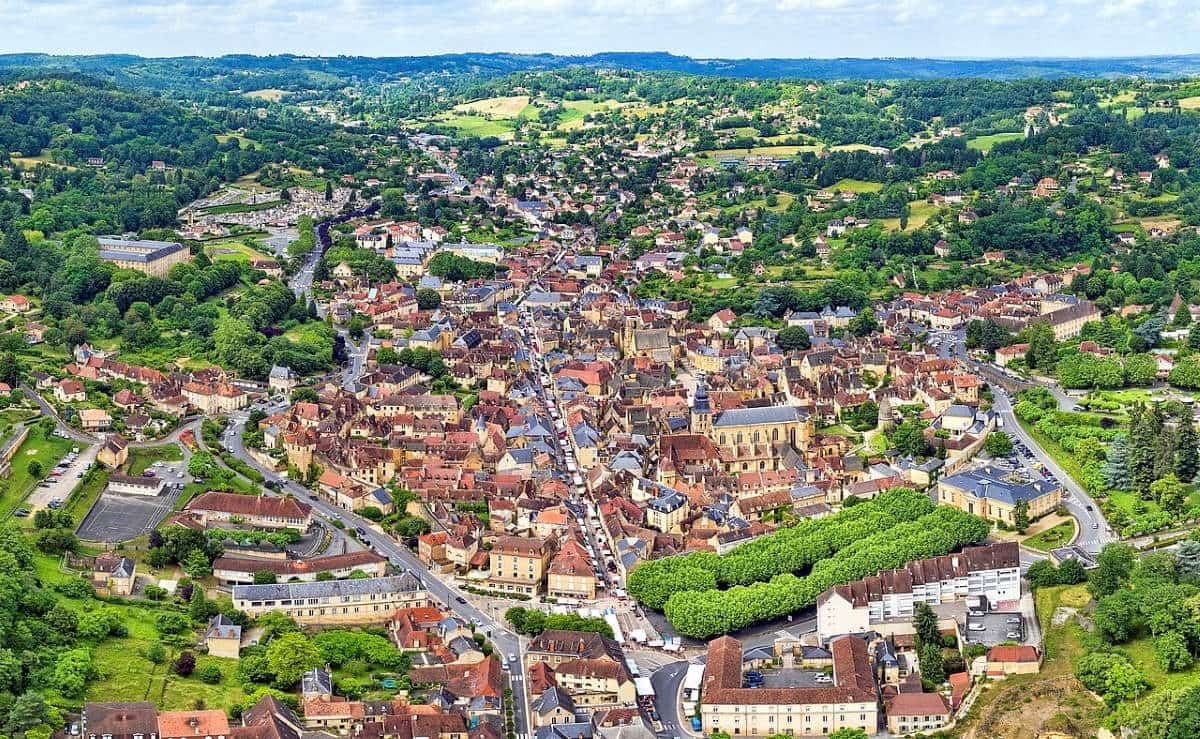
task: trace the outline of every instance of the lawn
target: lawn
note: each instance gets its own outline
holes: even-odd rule
[[[924,200],[916,200],[909,203],[910,211],[906,231],[912,231],[918,229],[925,225],[939,210],[938,206],[931,204]],[[886,230],[895,231],[900,231],[900,218],[884,218],[878,221]]]
[[[269,255],[265,250],[252,247],[244,242],[248,240],[256,244],[261,244],[252,233],[235,237],[224,238],[206,242],[202,245],[206,253],[212,260],[227,260],[247,262],[258,259],[273,259],[275,255]]]
[[[1178,100],[1181,109],[1188,110],[1195,110],[1200,109],[1200,96],[1194,96],[1190,97],[1186,97]]]
[[[1024,545],[1040,551],[1047,551],[1065,545],[1073,539],[1075,535],[1076,525],[1074,519],[1060,523],[1025,539]]]
[[[0,516],[7,517],[19,507],[35,486],[76,443],[71,440],[51,435],[47,438],[39,428],[34,428],[27,439],[16,452],[12,460],[12,470],[10,476],[0,484]],[[34,461],[40,462],[42,473],[36,477],[29,474],[29,464]]]
[[[883,189],[883,184],[848,178],[839,181],[826,189],[839,192],[845,191],[857,193],[877,192]]]
[[[180,461],[183,457],[181,448],[176,444],[166,444],[161,446],[149,447],[137,447],[132,449],[128,459],[129,475],[140,475],[155,462],[163,461],[168,462]]]
[[[494,136],[499,137],[511,136],[514,127],[511,121],[503,120],[492,120],[481,116],[465,114],[448,114],[434,120],[439,124],[456,129],[458,133],[465,136],[482,137]]]
[[[99,467],[89,472],[70,494],[63,509],[70,515],[77,525],[83,520],[103,490],[106,488],[110,472],[105,466],[101,465]]]
[[[287,95],[287,91],[276,88],[263,88],[265,89],[254,90],[243,93],[246,97],[272,102],[279,102],[286,93]]]
[[[514,119],[520,115],[529,104],[530,98],[526,95],[495,97],[465,103],[455,106],[453,110],[460,113],[475,114],[500,118]]]
[[[887,153],[888,149],[884,147],[861,144],[844,144],[831,147],[831,151],[864,151],[882,155]]]
[[[567,100],[562,102],[563,110],[558,116],[556,128],[561,131],[568,131],[582,127],[586,116],[596,113],[621,108],[622,104],[614,100],[599,101],[587,100]]]
[[[967,144],[968,148],[977,150],[987,154],[997,144],[1009,141],[1019,140],[1023,138],[1025,134],[1018,132],[1006,132],[980,136],[968,139]]]

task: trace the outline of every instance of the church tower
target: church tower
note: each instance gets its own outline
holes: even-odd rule
[[[698,382],[694,396],[691,411],[690,427],[692,432],[707,435],[712,431],[712,416],[705,382],[702,377]]]

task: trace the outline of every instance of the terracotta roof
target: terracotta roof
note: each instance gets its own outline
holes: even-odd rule
[[[165,711],[158,714],[159,735],[165,739],[176,737],[213,737],[229,735],[229,722],[224,710],[211,709],[209,710],[179,711]]]
[[[907,693],[902,692],[889,700],[886,707],[886,711],[889,716],[910,716],[949,715],[949,709],[943,697],[937,693],[919,693],[915,692]]]
[[[312,508],[309,504],[287,497],[272,497],[210,491],[198,496],[187,505],[186,510],[223,512],[238,515],[302,519],[310,515]]]
[[[1036,648],[1028,645],[999,645],[991,648],[988,653],[988,662],[1038,662],[1039,658]]]

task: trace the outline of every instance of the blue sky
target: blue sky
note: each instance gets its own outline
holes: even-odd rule
[[[124,52],[155,56],[238,53],[413,55],[468,51],[588,53],[609,50],[669,51],[698,57],[1059,56],[1103,56],[1200,52],[1200,0],[448,0],[0,0],[0,51],[70,53]]]

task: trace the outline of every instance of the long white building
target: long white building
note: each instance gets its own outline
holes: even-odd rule
[[[884,571],[861,580],[830,588],[819,597],[817,603],[817,631],[823,640],[837,635],[875,630],[875,625],[893,620],[910,621],[918,601],[933,605],[951,602],[971,596],[983,596],[994,606],[1002,602],[1019,600],[1021,590],[1019,552],[1016,542],[1006,542],[983,546],[966,548],[960,553],[911,562],[901,568]]]

